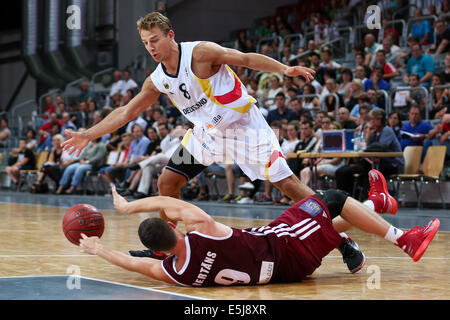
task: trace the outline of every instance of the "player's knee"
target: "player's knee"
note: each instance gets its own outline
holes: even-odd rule
[[[341,212],[348,197],[348,195],[345,191],[332,189],[328,189],[328,190],[316,194],[327,206],[329,210],[331,217],[333,218],[339,215],[340,215]]]

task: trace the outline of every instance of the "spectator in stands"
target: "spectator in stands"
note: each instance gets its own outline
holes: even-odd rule
[[[420,44],[416,44],[411,47],[412,53],[412,57],[408,60],[405,72],[408,76],[411,74],[415,74],[419,75],[419,85],[424,87],[429,88],[431,84],[431,79],[432,75],[435,71],[435,63],[433,59],[428,55],[423,53],[422,48]]]
[[[366,92],[370,89],[375,89],[376,91],[381,90],[389,91],[389,83],[385,80],[383,78],[383,67],[379,66],[377,66],[372,73],[370,78],[365,81],[364,82],[363,87],[364,85],[364,91]]]
[[[426,136],[426,139],[424,140],[422,152],[421,162],[423,162],[428,149],[431,146],[436,146],[443,145],[447,146],[446,153],[448,158],[450,155],[450,114],[446,114],[443,118],[442,122],[437,124]]]
[[[450,18],[449,19],[450,7],[450,1],[448,0],[443,0],[442,3],[441,9],[439,14],[438,19],[443,19],[447,21],[448,22]]]
[[[82,152],[80,156],[79,162],[75,162],[70,165],[65,169],[61,179],[60,178],[58,189],[56,190],[56,194],[61,194],[66,187],[70,185],[70,187],[64,192],[67,194],[72,194],[75,192],[76,188],[82,181],[86,173],[86,172],[99,170],[103,166],[107,154],[107,150],[105,145],[100,142],[101,138],[96,139],[91,141],[91,142]]]
[[[398,67],[400,66],[398,58],[399,58],[404,54],[406,54],[406,51],[401,48],[395,44],[394,44],[392,39],[390,37],[386,37],[388,38],[383,39],[382,43],[384,54],[385,52],[385,57],[386,61],[391,63]]]
[[[52,137],[52,144],[53,146],[46,161],[43,165],[40,171],[36,180],[32,185],[30,191],[33,193],[38,193],[42,191],[42,185],[44,180],[47,176],[53,180],[57,184],[58,184],[62,174],[61,166],[63,162],[62,161],[63,147],[60,145],[64,142],[64,138],[61,134],[57,134]]]
[[[359,97],[364,93],[363,90],[363,84],[361,80],[362,79],[353,79],[348,90],[347,91],[346,95],[344,97],[344,106],[348,108],[349,110],[353,110],[354,106],[359,103],[358,102]]]
[[[5,170],[7,174],[10,178],[12,182],[14,188],[15,186],[16,191],[19,191],[23,181],[21,179],[20,170],[34,170],[36,166],[36,159],[34,154],[31,150],[26,147],[27,143],[26,138],[19,138],[19,150],[17,160],[15,163],[6,167]]]
[[[386,116],[384,111],[380,109],[375,109],[370,111],[370,121],[366,135],[365,133],[368,148],[377,144],[385,149],[385,151],[397,152],[401,152],[401,148],[398,140],[395,135],[393,130],[386,123]],[[339,168],[335,173],[336,177],[337,188],[348,192],[351,194],[353,190],[353,176],[355,173],[359,173],[358,184],[363,187],[363,197],[367,198],[369,185],[368,178],[368,173],[372,168],[371,164],[366,160],[362,160],[355,164]],[[387,178],[390,175],[403,172],[404,161],[402,156],[397,158],[380,158],[378,168]]]
[[[69,112],[64,112],[62,115],[62,123],[61,130],[60,134],[65,138],[64,134],[64,130],[65,130],[70,127],[75,131],[78,129],[76,125],[72,122]]]
[[[417,20],[412,26],[411,35],[417,36],[421,45],[428,45],[432,43],[432,32],[431,27],[429,21],[425,20]],[[422,10],[418,8],[414,12],[414,18],[418,18],[422,17]]]
[[[323,61],[320,63],[320,67],[324,69],[342,69],[343,67],[342,65],[332,60],[332,53],[330,49],[324,49],[322,52],[322,57]]]
[[[275,99],[278,93],[282,91],[283,87],[281,83],[281,79],[276,75],[274,75],[270,77],[270,88],[267,95],[267,99]]]
[[[444,78],[445,80],[445,84],[449,83],[450,81],[450,52],[446,52],[448,53],[445,55],[444,65],[445,63],[445,69],[443,73]]]
[[[306,97],[304,98],[303,109],[310,111],[311,114],[315,116],[320,109],[320,101],[319,97],[315,96],[311,97]],[[312,84],[308,83],[306,83],[304,87],[303,94],[304,95],[315,95],[316,93],[316,89]]]
[[[138,88],[138,84],[131,78],[131,72],[128,70],[124,70],[123,73],[124,78],[124,82],[123,87],[121,93],[122,97],[127,92],[130,90],[132,91],[133,94],[133,96]]]
[[[355,77],[363,81],[368,78],[369,78],[372,71],[372,69],[368,66],[370,65],[365,64],[365,54],[362,52],[356,52],[355,55],[356,68],[352,71],[354,73]]]
[[[371,105],[371,100],[368,94],[369,93],[363,93],[359,95],[357,99],[357,102],[351,110],[350,115],[350,119],[356,122],[357,120],[360,116],[360,106],[363,104],[368,104],[371,108],[377,108],[377,106],[373,105]]]
[[[431,92],[432,96],[431,105],[431,110],[429,111],[429,115],[430,119],[441,119],[443,115],[447,110],[450,104],[449,97],[449,89],[439,88],[433,88],[435,89]],[[440,86],[445,84],[445,80],[443,74],[433,74],[432,79],[432,87]]]
[[[78,97],[78,103],[82,102],[86,102],[87,103],[89,99],[95,100],[95,95],[93,91],[89,88],[89,82],[87,81],[82,81],[80,85],[81,92],[79,96]]]
[[[359,130],[360,130],[363,128],[364,124],[370,121],[370,119],[369,114],[372,109],[370,105],[368,103],[364,103],[359,106],[359,115],[355,121],[358,126]]]
[[[52,96],[49,95],[45,97],[45,102],[46,106],[44,108],[43,112],[42,119],[47,120],[48,120],[51,114],[52,113],[56,111],[56,105],[54,104]]]
[[[341,125],[343,129],[355,129],[357,126],[356,122],[350,119],[350,114],[349,110],[345,107],[342,107],[338,109],[338,120]]]
[[[400,134],[399,139],[403,151],[406,146],[415,145],[421,146],[426,136],[434,127],[422,120],[421,114],[421,110],[417,103],[413,103],[409,110],[409,122],[403,124]]]
[[[353,79],[353,74],[351,70],[347,68],[346,68],[342,70],[341,75],[341,80],[342,80],[338,87],[338,91],[337,91],[340,95],[344,97],[347,95],[347,91],[349,90],[351,83]]]
[[[151,126],[157,130],[159,136],[161,134],[158,129],[158,127],[161,122],[165,122],[164,111],[161,107],[157,106],[155,106],[151,109],[153,109],[152,118],[153,118],[153,122]]]
[[[387,122],[388,124],[393,130],[396,136],[397,137],[399,138],[400,131],[403,125],[398,112],[391,112],[389,115]]]
[[[49,134],[48,132],[44,141],[44,142],[38,145],[37,152],[46,151],[48,151],[49,152],[52,148],[53,147],[52,142],[52,137],[57,134],[60,134],[61,130],[61,126],[57,123],[53,123],[50,129],[50,130]]]
[[[294,120],[300,121],[302,115],[306,114],[311,115],[310,111],[304,108],[303,107],[303,99],[301,98],[296,98],[292,99],[290,104],[290,108],[292,111],[290,116],[288,120],[290,122]]]
[[[387,18],[383,18],[382,20],[382,24],[383,40],[386,39],[391,39],[392,42],[397,45],[399,44],[399,38],[400,38],[399,34],[395,28],[394,29],[393,24],[389,23],[388,19]]]
[[[285,95],[281,92],[278,92],[275,97],[275,101],[276,109],[269,111],[267,118],[267,121],[269,125],[274,121],[278,120],[281,121],[288,122],[290,118],[291,119],[293,111],[292,110],[287,108]]]
[[[383,49],[376,52],[376,62],[375,66],[377,67],[381,67],[383,71],[382,78],[384,80],[388,82],[393,78],[400,76],[400,73],[396,67],[391,63],[386,61],[386,55],[384,50]]]
[[[111,98],[116,95],[121,95],[122,90],[124,86],[125,82],[122,78],[122,74],[120,70],[116,70],[113,74],[113,83],[111,86],[110,92],[109,93],[109,97]]]
[[[126,132],[120,135],[121,141],[117,147],[117,152],[120,153],[115,162],[109,164],[109,166],[101,168],[99,171],[99,175],[108,183],[110,187],[121,185],[119,184],[125,180],[126,173],[130,164],[130,157],[128,157],[130,149],[131,143],[133,140],[133,134]],[[111,191],[109,189],[106,195],[111,195]],[[148,130],[154,130],[152,127]]]
[[[383,48],[381,44],[377,43],[374,34],[370,33],[369,33],[364,36],[364,42],[365,48],[364,46],[365,59],[364,64],[368,66],[369,66],[370,63],[372,58],[375,54],[375,52],[382,49]]]
[[[0,120],[0,148],[6,148],[8,145],[8,140],[11,135],[11,132],[8,126],[8,120],[6,117],[2,117]]]
[[[412,88],[417,88],[415,89],[410,91],[410,95],[406,97],[406,102],[410,105],[413,103],[417,103],[421,109],[421,113],[422,119],[425,115],[426,103],[426,94],[419,86],[419,76],[416,74],[411,74],[409,77],[409,86]]]
[[[138,124],[140,127],[144,129],[144,133],[148,125],[147,121],[142,117],[142,114],[139,114],[135,119],[129,122],[126,128],[126,132],[132,132],[132,127],[133,129],[134,124]]]
[[[268,19],[263,19],[261,20],[261,24],[257,29],[257,35],[259,39],[270,37],[272,34],[269,26],[269,22]]]
[[[435,24],[436,32],[437,30],[436,36],[436,40],[434,44],[429,48],[427,49],[426,53],[429,54],[435,54],[437,55],[448,52],[450,51],[450,29],[447,25],[446,21],[444,20],[438,20]]]
[[[38,132],[40,137],[39,144],[40,144],[44,143],[45,139],[50,135],[52,131],[52,126],[57,123],[60,127],[64,124],[63,123],[62,121],[58,119],[58,116],[56,112],[52,112],[50,115],[50,119],[40,127]]]
[[[36,138],[36,133],[33,128],[29,128],[26,133],[25,138],[27,142],[26,147],[28,149],[34,152],[35,152],[38,146],[38,144]],[[9,154],[8,160],[8,164],[12,164],[16,162],[20,150],[17,146],[17,148],[13,148]]]
[[[325,87],[322,92],[321,95],[321,100],[325,106],[326,110],[326,112],[332,116],[336,114],[336,109],[337,109],[342,106],[343,106],[344,100],[343,102],[343,98],[338,92],[338,87],[336,84],[336,80],[332,78],[328,78],[325,83]]]
[[[317,176],[326,175],[334,178],[336,170],[345,165],[345,158],[337,158],[324,158],[317,163],[316,165],[312,166],[310,162],[300,172],[300,177],[301,181],[307,185],[310,185],[312,177],[312,173],[311,166],[314,170],[314,174]],[[322,144],[322,134],[323,130],[337,130],[342,128],[331,123],[331,119],[329,117],[325,117],[322,122],[322,127],[320,131],[320,135],[317,142],[315,148],[318,152],[321,148]],[[319,135],[317,132],[316,135]],[[312,161],[311,159],[308,161]]]

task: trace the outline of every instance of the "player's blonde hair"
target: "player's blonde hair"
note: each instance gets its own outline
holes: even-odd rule
[[[139,32],[139,33],[143,30],[149,30],[155,26],[159,28],[166,36],[168,33],[172,28],[171,22],[170,21],[167,17],[162,14],[158,12],[152,12],[143,17],[141,17],[137,22],[137,28]]]

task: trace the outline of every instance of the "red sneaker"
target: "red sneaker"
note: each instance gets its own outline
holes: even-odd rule
[[[425,251],[437,232],[441,222],[437,219],[432,219],[427,225],[423,227],[417,226],[405,232],[398,240],[396,245],[403,249],[406,253],[412,257],[415,262],[421,258]]]
[[[382,173],[375,169],[370,170],[368,175],[369,177],[370,188],[369,193],[369,201],[371,197],[381,197],[382,199],[383,207],[379,210],[375,212],[379,213],[388,213],[393,215],[397,214],[398,206],[396,199],[389,194],[386,181]]]

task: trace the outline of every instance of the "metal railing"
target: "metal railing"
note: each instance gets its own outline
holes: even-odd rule
[[[388,109],[389,111],[392,107],[391,106],[391,100],[389,99],[389,95],[387,91],[385,90],[377,90],[376,92],[377,94],[381,93],[384,97],[385,101],[384,111],[385,109],[386,111],[386,115],[390,114],[387,111]]]
[[[297,34],[289,34],[283,37],[283,44],[287,42],[288,39],[294,39],[291,43],[290,48],[292,53],[293,52],[297,52],[298,48],[306,46],[305,45],[305,40],[303,35],[299,33],[295,33]],[[294,47],[294,44],[297,43],[298,41],[298,43],[297,47]]]

